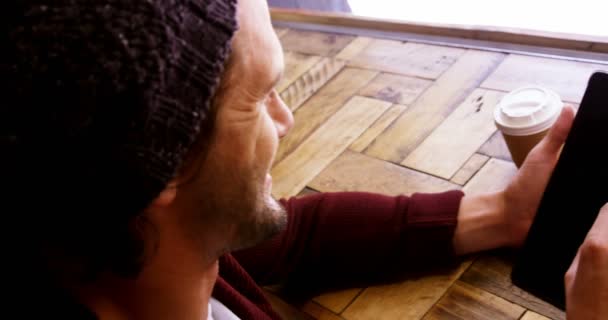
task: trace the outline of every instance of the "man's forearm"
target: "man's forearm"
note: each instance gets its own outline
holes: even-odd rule
[[[463,197],[460,206],[458,214],[458,223],[453,240],[454,250],[457,255],[461,255],[503,247],[509,245],[509,235],[505,226],[504,211],[504,199],[501,192],[481,195]]]

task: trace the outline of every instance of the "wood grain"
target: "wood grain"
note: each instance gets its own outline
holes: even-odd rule
[[[361,90],[358,94],[398,104],[410,104],[416,100],[420,94],[432,84],[432,81],[411,77],[382,73]]]
[[[264,294],[266,298],[267,298],[273,309],[276,312],[284,319],[297,320],[313,320],[313,318],[307,314],[286,302],[273,292],[267,290],[263,290]]]
[[[450,181],[457,184],[461,185],[465,185],[486,163],[489,159],[489,157],[481,154],[475,153],[467,161],[459,170]]]
[[[510,91],[524,85],[533,84],[541,85],[557,92],[565,102],[580,103],[590,76],[595,70],[608,70],[608,66],[595,64],[519,55],[511,54],[481,86],[485,88],[506,91]]]
[[[508,161],[512,161],[512,158],[501,132],[497,131],[482,146],[479,150],[479,153],[486,155],[490,157],[497,158]]]
[[[449,272],[435,274],[405,281],[389,285],[370,287],[364,290],[361,294],[341,315],[347,320],[388,319],[421,319],[446,292],[451,285],[455,282],[458,277],[470,264],[470,262],[464,262],[456,269]]]
[[[459,189],[458,185],[412,170],[351,151],[345,151],[316,177],[308,186],[322,192],[353,191],[374,192],[391,195],[411,194],[417,192],[431,193]]]
[[[360,36],[356,38],[334,57],[338,59],[346,60],[350,60],[371,44],[373,38],[363,37]]]
[[[595,52],[599,52],[608,53],[608,41],[605,41],[601,43],[593,43],[591,47],[590,46],[590,51]]]
[[[464,192],[468,194],[478,194],[497,191],[501,190],[510,182],[517,172],[517,169],[513,163],[497,159],[490,159],[474,177],[467,183],[463,189]]]
[[[291,85],[281,92],[281,97],[285,103],[289,106],[293,112],[297,109],[308,99],[315,93],[342,69],[344,65],[342,61],[330,58],[323,58],[313,66],[295,81]]]
[[[315,190],[307,187],[308,188],[304,188],[297,196],[299,196],[297,197],[304,196],[312,194],[315,194],[319,192]]]
[[[278,163],[290,153],[305,139],[335,113],[364,85],[377,75],[377,72],[366,70],[347,68],[339,73],[336,77],[329,82],[321,89],[308,101],[294,113],[295,122],[294,126],[288,134],[282,139],[274,163]]]
[[[292,37],[282,42],[310,39],[310,49],[305,42],[293,44],[297,50],[287,49],[285,79],[280,83],[281,95],[295,110],[296,125],[281,145],[274,170],[275,196],[341,191],[364,191],[394,195],[421,192],[439,192],[461,188],[468,194],[483,193],[503,189],[517,172],[505,145],[499,131],[489,136],[490,124],[477,117],[480,112],[486,117],[487,91],[498,96],[508,90],[508,86],[529,79],[552,85],[568,95],[576,93],[566,78],[578,73],[578,84],[589,64],[519,56],[506,58],[504,54],[411,44],[361,37],[324,44],[325,34],[288,30],[283,37]],[[564,319],[563,313],[516,287],[510,281],[511,261],[501,256],[486,253],[472,265],[468,264],[455,271],[418,278],[385,286],[329,292],[316,297],[301,308],[308,315],[296,312],[277,301],[286,319],[306,319],[311,318],[335,320],[388,319],[515,319],[531,320]],[[482,110],[471,113],[479,93],[484,93]],[[481,84],[499,85],[498,89],[480,88]],[[382,160],[413,165],[413,169]],[[454,173],[449,181],[436,176],[449,177],[449,172]],[[347,63],[355,67],[358,59],[360,68],[343,66]],[[547,62],[548,67],[533,65]],[[453,54],[442,57],[447,50]]]
[[[402,161],[459,105],[463,102],[466,98],[504,58],[504,54],[469,50],[427,90],[386,130],[367,148],[366,154],[385,160],[397,163]]]
[[[482,290],[459,281],[457,281],[448,291],[444,297],[437,303],[423,319],[426,320],[447,319],[476,320],[518,320],[526,310],[522,307]]]
[[[322,306],[337,314],[340,314],[359,294],[363,289],[361,288],[354,288],[340,291],[324,293],[314,298],[313,301],[317,302]]]
[[[351,145],[350,149],[359,152],[363,152],[368,145],[382,132],[400,115],[408,108],[405,105],[394,105],[388,110],[368,129]]]
[[[316,64],[323,58],[319,56],[314,56],[293,52],[285,52],[284,55],[285,67],[284,71],[283,76],[279,83],[277,84],[276,89],[279,93],[286,89],[290,85]]]
[[[329,310],[318,304],[309,300],[302,308],[302,310],[313,318],[319,320],[344,320],[343,318],[335,314]],[[284,319],[287,320],[289,319]]]
[[[512,264],[511,260],[504,257],[494,256],[487,256],[478,259],[461,277],[460,280],[498,296],[553,319],[565,319],[565,314],[560,310],[537,298],[513,285],[510,279]]]
[[[307,31],[290,29],[291,30],[280,38],[283,48],[288,51],[292,51],[301,53],[331,57],[335,55],[345,48],[350,43],[355,39],[355,36]]]
[[[366,68],[405,75],[414,76],[431,79],[436,79],[456,61],[466,51],[463,49],[437,46],[408,42],[407,43],[391,40],[380,40],[374,39],[371,44],[350,60],[349,65],[357,67]]]
[[[531,311],[527,311],[521,319],[522,320],[552,320],[544,316],[538,314]]]
[[[494,123],[494,109],[503,94],[499,92],[477,89],[440,124],[401,164],[408,167],[435,175],[449,180],[484,143],[496,130]]]
[[[289,197],[297,194],[320,172],[337,157],[377,119],[390,107],[390,103],[362,97],[353,97],[347,103],[316,131],[309,136],[297,149],[274,167],[271,172],[275,180],[273,191],[273,195],[278,198]]]

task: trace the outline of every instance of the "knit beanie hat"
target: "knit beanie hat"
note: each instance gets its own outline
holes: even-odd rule
[[[175,174],[195,140],[201,138],[202,129],[211,123],[210,105],[230,52],[230,43],[236,29],[236,0],[8,0],[3,6],[0,23],[5,31],[0,37],[0,73],[2,77],[0,111],[0,148],[2,167],[0,177],[12,185],[9,195],[21,209],[16,215],[26,217],[38,225],[39,237],[50,237],[62,243],[83,241],[83,247],[75,251],[95,251],[96,256],[104,259],[104,251],[116,250],[107,243],[128,235],[126,227],[115,227],[128,218],[136,215],[154,199]],[[105,255],[120,255],[120,252],[106,252]],[[103,235],[103,243],[94,239]]]

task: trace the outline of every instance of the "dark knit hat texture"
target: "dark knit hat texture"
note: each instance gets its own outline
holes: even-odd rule
[[[0,178],[3,182],[2,196],[4,224],[20,234],[21,245],[40,251],[39,256],[53,255],[77,259],[98,270],[115,269],[126,274],[138,272],[137,260],[142,252],[140,235],[134,233],[128,221],[142,212],[174,176],[195,142],[205,134],[213,121],[210,106],[231,51],[231,40],[237,28],[235,0],[7,0],[0,11],[2,31],[0,35],[0,97]]]
[[[230,53],[230,42],[236,29],[236,0],[10,0],[2,8],[2,23],[7,31],[2,37],[1,69],[3,102],[0,107],[0,145],[13,160],[16,174],[39,170],[42,177],[53,177],[77,185],[79,195],[100,192],[98,186],[114,185],[131,195],[127,200],[139,202],[133,206],[139,208],[156,195],[174,175],[189,149],[209,119],[210,103]]]

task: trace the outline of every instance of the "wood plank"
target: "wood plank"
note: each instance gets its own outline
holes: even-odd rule
[[[350,60],[357,55],[363,50],[371,44],[372,38],[359,36],[356,38],[341,51],[334,58],[345,60]]]
[[[277,36],[277,37],[281,38],[282,36],[288,32],[288,29],[286,28],[274,27],[274,30]]]
[[[318,304],[314,302],[310,301],[303,306],[302,310],[313,318],[319,320],[344,320],[343,318],[335,314],[329,310]]]
[[[293,52],[285,52],[284,55],[285,67],[283,77],[277,85],[276,89],[279,93],[283,91],[306,72],[320,61],[323,58],[319,56],[314,56]]]
[[[378,118],[390,107],[390,103],[362,97],[354,97],[322,125],[318,130],[313,133],[293,152],[272,169],[272,175],[275,179],[273,195],[278,198],[289,197],[297,194],[320,172],[337,157]]]
[[[603,65],[536,57],[511,54],[481,86],[484,88],[507,91],[513,90],[523,85],[534,84],[545,86],[557,92],[565,102],[580,103],[590,76],[595,70],[608,70],[608,65]]]
[[[410,104],[415,101],[421,93],[429,87],[432,83],[432,81],[411,77],[382,73],[361,90],[358,94],[365,96],[399,104]]]
[[[305,139],[331,116],[337,111],[364,85],[377,75],[377,72],[366,70],[347,68],[339,73],[335,78],[330,81],[321,89],[308,101],[294,113],[295,122],[294,126],[288,134],[281,140],[277,154],[275,158],[275,163],[279,163],[283,159],[290,153]]]
[[[461,55],[465,53],[464,49],[437,46],[408,42],[374,39],[371,44],[350,60],[349,66],[365,68],[382,71],[431,79],[436,79],[455,62]]]
[[[293,112],[297,109],[308,99],[339,72],[344,66],[344,62],[335,59],[327,58],[323,58],[284,90],[280,94],[282,99],[290,108]]]
[[[457,281],[450,289],[444,297],[437,303],[423,319],[426,320],[445,319],[464,320],[517,320],[524,314],[525,309],[508,301],[462,282]]]
[[[601,43],[597,42],[592,44],[590,51],[595,52],[599,52],[608,53],[608,42],[604,41],[606,42]]]
[[[497,158],[508,161],[512,161],[512,158],[501,132],[497,131],[482,146],[479,150],[479,153],[483,154],[490,157]]]
[[[342,314],[345,319],[350,320],[387,319],[421,319],[446,292],[451,285],[455,282],[458,277],[470,264],[470,262],[464,262],[457,268],[448,272],[439,273],[388,285],[370,287],[364,290],[361,294]]]
[[[395,104],[388,110],[368,129],[351,145],[350,149],[357,152],[363,152],[366,147],[381,133],[400,115],[408,108],[403,105]]]
[[[494,108],[504,94],[500,92],[477,89],[440,124],[401,164],[408,167],[435,175],[449,180],[467,161],[492,135],[497,130],[494,121]]]
[[[522,320],[552,320],[548,318],[539,314],[535,313],[531,311],[527,311],[521,319]]]
[[[486,163],[489,159],[489,157],[481,154],[475,153],[467,161],[464,165],[454,176],[451,180],[451,182],[461,185],[465,185]]]
[[[310,187],[323,192],[354,191],[373,192],[391,195],[411,194],[416,192],[429,193],[460,189],[457,185],[438,178],[383,161],[351,151],[346,151],[309,183]]]
[[[386,130],[367,148],[366,154],[382,159],[398,163],[404,160],[418,145],[422,141],[469,95],[504,58],[504,54],[469,50],[428,89]]]
[[[273,292],[269,290],[263,290],[264,295],[268,300],[272,307],[274,311],[278,313],[283,319],[298,320],[313,320],[313,318],[307,314],[286,302],[281,298]]]
[[[315,190],[310,188],[306,187],[297,195],[299,197],[317,193],[319,192]]]
[[[316,302],[322,306],[337,314],[340,314],[359,294],[363,289],[359,288],[354,288],[338,291],[325,293],[318,296],[312,300]]]
[[[478,194],[502,190],[510,182],[517,172],[517,169],[513,163],[497,159],[490,159],[474,177],[467,183],[463,189],[464,192],[468,194]]]
[[[355,36],[345,35],[341,34],[325,33],[291,29],[291,30],[280,38],[282,45],[285,50],[308,54],[330,57],[334,56],[342,50],[355,39]]]
[[[486,256],[478,259],[460,278],[460,280],[474,286],[522,306],[526,308],[553,319],[565,319],[564,312],[520,289],[511,283],[510,277],[512,266],[512,258],[505,256]]]

